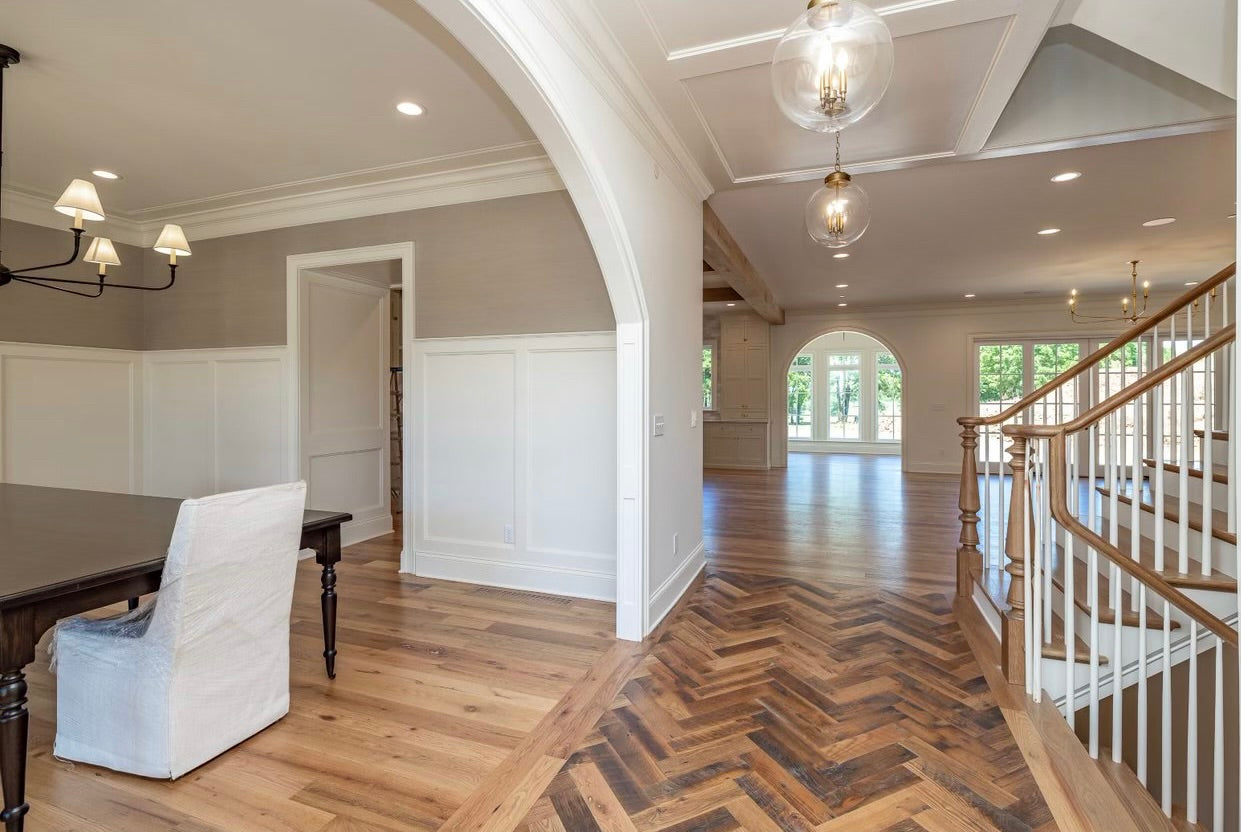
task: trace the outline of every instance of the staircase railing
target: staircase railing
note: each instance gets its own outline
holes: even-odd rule
[[[1132,374],[1123,360],[1116,379],[1122,389],[1168,359],[1186,350],[1212,330],[1230,322],[1230,289],[1234,289],[1235,262],[1189,290],[1157,312],[1140,321],[1084,359],[996,415],[969,415],[958,419],[963,450],[959,502],[961,528],[957,558],[957,584],[959,596],[968,597],[985,571],[1004,569],[1004,542],[1007,538],[1008,504],[1013,480],[1006,471],[1000,442],[1004,425],[1060,424],[1077,417],[1090,403],[1105,361],[1134,344],[1138,362]],[[1164,404],[1167,414],[1178,426],[1187,409],[1189,422],[1195,422],[1200,404],[1184,398],[1175,390]],[[1191,458],[1194,443],[1182,444],[1180,429],[1165,431],[1168,459]],[[1234,499],[1229,499],[1230,528],[1235,528]],[[1227,405],[1220,400],[1218,407],[1223,412]]]
[[[1106,741],[1113,761],[1128,765],[1170,818],[1179,806],[1189,824],[1209,823],[1211,830],[1238,829],[1237,750],[1241,737],[1237,708],[1239,596],[1234,582],[1224,593],[1185,589],[1195,580],[1216,577],[1221,542],[1229,544],[1231,577],[1237,577],[1234,519],[1223,520],[1211,502],[1213,434],[1218,427],[1210,399],[1214,377],[1232,364],[1236,325],[1228,324],[1119,392],[1062,425],[1004,425],[1003,434],[1011,439],[1013,482],[1006,543],[1011,604],[1004,626],[1006,673],[1038,702],[1050,691],[1061,690],[1060,710],[1097,760]],[[1205,389],[1202,498],[1191,503],[1187,479],[1194,436],[1192,420],[1184,417],[1196,385]],[[1165,448],[1177,447],[1176,496],[1165,494]],[[1164,404],[1178,395],[1181,417],[1172,421]],[[1147,449],[1156,457],[1148,484],[1142,470]],[[1237,417],[1229,415],[1227,457],[1235,457],[1230,441]],[[1121,536],[1120,512],[1130,512],[1127,539]],[[1126,413],[1136,419],[1131,436],[1124,436]],[[1169,427],[1179,433],[1175,446],[1164,442]],[[1097,454],[1101,448],[1103,487],[1098,486]],[[1121,452],[1126,442],[1132,443],[1128,458]]]

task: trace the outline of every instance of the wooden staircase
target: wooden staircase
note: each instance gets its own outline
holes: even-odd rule
[[[1238,649],[1237,449],[1231,439],[1237,422],[1231,398],[1236,336],[1228,296],[1234,285],[1235,263],[996,417],[962,417],[961,545],[958,551],[958,596],[978,609],[999,642],[1003,676],[1036,703],[1050,702],[1082,742],[1077,752],[1101,770],[1139,829],[1241,830],[1241,801],[1237,787],[1240,706],[1237,701]],[[1105,400],[1066,405],[1066,389],[1096,390],[1100,364],[1131,343],[1152,360]],[[1005,439],[1008,460],[982,459],[998,432]],[[1036,423],[1034,415],[1049,411],[1073,416],[1062,424]]]

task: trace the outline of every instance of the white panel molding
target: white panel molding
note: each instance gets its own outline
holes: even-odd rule
[[[145,493],[187,498],[292,480],[291,433],[288,421],[288,347],[281,346],[229,348],[150,351],[141,353],[144,383],[142,396],[145,430],[143,461]],[[225,457],[230,446],[224,419],[236,415],[246,422],[240,430],[247,436],[276,436],[278,445],[266,461],[253,454],[244,455],[246,464],[258,466],[244,471]],[[167,420],[202,431],[202,459],[196,459],[184,442],[160,434]],[[203,384],[208,410],[199,409],[196,402],[179,399],[173,386],[179,376],[196,372],[203,374],[192,383]],[[238,369],[270,368],[270,379],[256,379],[239,390],[222,383],[222,375]],[[274,394],[276,407],[255,407],[255,397]],[[202,483],[196,490],[186,482]],[[274,392],[268,384],[272,379],[276,385]],[[178,483],[167,478],[175,473]]]
[[[549,159],[538,149],[537,156],[509,160],[477,162],[468,166],[425,172],[430,160],[374,171],[356,173],[270,187],[196,201],[161,206],[128,213],[109,210],[106,227],[114,240],[142,247],[150,247],[167,221],[181,224],[191,239],[209,239],[316,223],[358,218],[470,202],[562,190],[564,186]],[[52,228],[64,228],[61,216],[50,209],[57,195],[7,188],[4,192],[4,218]]]
[[[704,542],[700,541],[685,559],[661,585],[654,592],[651,597],[650,608],[652,628],[666,616],[690,587],[699,574],[705,569],[705,549]]]
[[[89,403],[78,409],[58,408],[63,415],[63,423],[55,426],[55,437],[18,437],[16,441],[26,444],[55,443],[47,448],[48,464],[60,468],[39,472],[38,484],[68,487],[92,487],[140,493],[143,486],[142,456],[143,452],[142,353],[137,351],[9,342],[0,342],[0,481],[29,481],[33,478],[11,469],[15,462],[6,456],[5,449],[20,426],[6,421],[9,412],[6,398],[16,395],[56,395],[57,389],[20,391],[11,390],[8,385],[19,383],[10,365],[15,360],[50,362],[61,370],[79,369],[84,380],[95,378],[101,364],[123,367],[123,387],[113,392],[124,414],[120,423],[109,423],[93,412]],[[110,438],[111,442],[124,447],[122,476],[115,480],[99,479],[99,472],[92,467],[100,463],[90,455],[86,441]]]
[[[820,454],[840,454],[881,455],[901,456],[901,442],[868,442],[788,439],[788,452],[793,453],[798,452]]]
[[[415,400],[406,414],[416,414],[405,443],[416,455],[413,489],[420,496],[407,511],[424,513],[436,510],[426,502],[427,495],[460,489],[462,483],[436,485],[445,472],[432,470],[428,447],[453,440],[437,432],[429,407],[451,391],[435,389],[436,377],[428,370],[430,362],[453,359],[488,361],[487,371],[511,374],[511,420],[498,413],[490,427],[501,444],[511,444],[511,459],[506,453],[494,472],[485,467],[451,474],[511,490],[511,495],[493,503],[487,517],[480,516],[483,506],[461,501],[451,507],[457,525],[478,529],[477,535],[431,534],[432,517],[420,515],[416,528],[414,563],[416,575],[609,601],[616,600],[616,556],[606,546],[532,540],[531,528],[540,510],[565,508],[561,502],[551,506],[539,485],[530,450],[536,433],[545,423],[565,415],[545,411],[556,406],[539,395],[533,366],[544,357],[571,360],[576,355],[606,356],[599,379],[600,396],[586,395],[573,418],[597,421],[609,433],[616,410],[607,395],[615,388],[610,355],[616,348],[615,333],[597,332],[423,339],[416,341],[407,365],[411,372],[407,382]],[[585,472],[599,475],[572,497],[583,515],[599,514],[601,500],[604,513],[611,513],[616,477],[609,468],[616,458],[608,452],[602,465],[587,465]],[[504,542],[499,532],[490,536],[486,530],[507,523],[513,530],[512,542]],[[594,529],[567,530],[579,540],[588,538]],[[508,357],[512,362],[496,363],[496,356]]]

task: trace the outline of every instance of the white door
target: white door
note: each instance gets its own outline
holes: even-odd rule
[[[307,508],[352,512],[354,520],[342,527],[342,544],[346,545],[392,531],[389,491],[389,447],[390,417],[388,384],[389,328],[389,288],[311,271],[300,273],[300,352],[301,475],[308,485]]]

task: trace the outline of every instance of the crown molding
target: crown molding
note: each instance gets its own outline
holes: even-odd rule
[[[199,240],[471,202],[563,190],[563,184],[550,160],[538,150],[539,155],[529,155],[534,142],[480,153],[458,154],[394,167],[357,172],[129,212],[110,212],[101,229],[117,242],[144,247],[152,245],[166,222],[181,224],[190,238]],[[63,228],[60,216],[50,209],[56,196],[11,186],[4,191],[3,214],[6,219],[52,228]],[[463,166],[459,163],[493,156],[495,150],[523,157]]]

